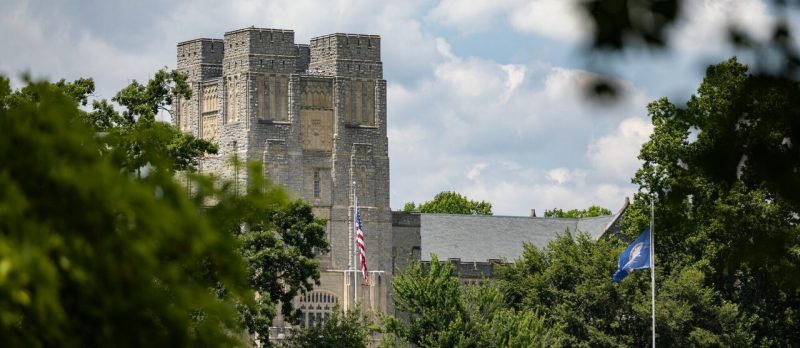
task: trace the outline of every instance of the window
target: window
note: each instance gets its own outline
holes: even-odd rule
[[[335,295],[326,292],[318,291],[313,291],[306,294],[302,295],[299,308],[302,314],[301,319],[301,324],[305,327],[319,327],[329,318],[333,308],[338,301]]]
[[[217,86],[215,83],[214,85],[203,86],[202,97],[202,112],[205,113],[212,112],[216,112],[219,108],[218,101]]]
[[[288,85],[289,81],[288,76],[274,75],[261,75],[256,78],[256,91],[258,98],[258,117],[263,120],[278,121],[284,121],[288,120]],[[272,65],[273,61],[269,61],[269,64]]]
[[[345,90],[345,106],[344,104],[345,119],[348,124],[354,125],[375,126],[375,81],[369,80],[363,80],[353,79],[355,80],[345,82],[343,86]]]
[[[313,178],[314,182],[314,197],[316,198],[320,198],[321,194],[321,189],[320,187],[321,185],[320,170],[314,170]]]
[[[238,120],[237,96],[237,83],[238,77],[235,79],[231,79],[229,76],[227,83],[227,122],[234,122]]]

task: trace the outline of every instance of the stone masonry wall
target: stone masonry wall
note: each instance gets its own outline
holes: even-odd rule
[[[206,81],[220,77],[222,72],[223,41],[215,39],[198,39],[179,43],[177,47],[177,69],[188,77],[187,81],[191,87],[193,97],[189,100],[179,100],[177,104],[178,111],[173,116],[173,123],[184,131],[197,136],[201,134],[200,125],[200,105],[202,84]]]

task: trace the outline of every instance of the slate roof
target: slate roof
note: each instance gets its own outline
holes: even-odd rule
[[[510,262],[522,255],[523,243],[531,243],[539,247],[544,247],[560,233],[564,233],[568,228],[573,235],[577,231],[587,232],[594,240],[599,239],[624,211],[624,209],[614,215],[582,219],[493,216],[436,214],[421,214],[420,228],[421,242],[421,260],[430,262],[430,253],[436,253],[441,261],[450,258],[460,258],[462,262],[484,262],[490,259],[499,259]]]

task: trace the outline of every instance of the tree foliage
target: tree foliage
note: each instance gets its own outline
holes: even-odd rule
[[[416,205],[412,202],[405,203],[402,211],[409,212],[452,214],[485,215],[492,215],[492,207],[491,203],[484,201],[480,201],[470,200],[466,197],[458,193],[450,191],[444,191],[437,194],[432,200]]]
[[[754,346],[788,346],[800,330],[800,324],[796,319],[800,304],[800,280],[795,276],[800,270],[800,231],[798,227],[797,202],[791,185],[778,184],[756,158],[777,150],[787,155],[798,150],[784,143],[788,136],[784,116],[796,108],[797,98],[787,98],[791,94],[797,95],[797,84],[787,84],[782,87],[774,84],[761,85],[762,76],[748,74],[747,67],[732,59],[709,68],[699,90],[682,109],[665,99],[651,103],[649,109],[655,128],[650,140],[643,145],[640,157],[645,162],[633,180],[640,186],[639,202],[633,205],[630,229],[641,228],[646,202],[656,198],[656,254],[665,272],[675,274],[691,268],[703,273],[702,283],[714,291],[721,305],[727,302],[739,309],[736,320],[748,334]],[[791,170],[782,174],[797,181],[797,172]],[[748,154],[752,147],[766,152]],[[793,164],[773,164],[779,167]],[[755,145],[770,142],[769,146]],[[737,146],[742,142],[751,145]],[[762,86],[754,89],[747,86]]]
[[[197,207],[169,174],[154,172],[140,180],[133,180],[99,150],[103,148],[95,132],[85,127],[75,96],[66,96],[59,87],[48,83],[30,83],[25,87],[36,99],[23,98],[11,92],[8,80],[0,80],[0,126],[4,130],[0,142],[0,320],[0,335],[8,346],[183,346],[202,345],[213,346],[238,344],[241,328],[232,299],[246,306],[252,303],[253,293],[248,289],[244,264],[236,252],[236,241],[232,234],[214,229],[208,219],[198,215]],[[217,298],[209,289],[216,286],[224,286],[231,300]]]
[[[546,210],[543,217],[568,218],[582,218],[595,217],[607,215],[611,215],[612,213],[610,209],[604,208],[597,205],[593,205],[588,208],[582,210],[576,209],[572,209],[567,211],[557,208],[550,210]]]
[[[142,169],[146,167],[150,170],[159,170],[171,173],[184,170],[193,170],[202,156],[216,153],[218,149],[216,145],[182,132],[176,126],[155,119],[160,111],[171,112],[170,107],[177,98],[191,98],[191,90],[184,75],[174,70],[170,71],[162,69],[155,73],[145,86],[134,80],[112,98],[113,102],[123,107],[123,111],[117,111],[113,103],[106,100],[92,100],[92,111],[78,110],[80,120],[100,135],[98,140],[104,144],[99,149],[107,153],[117,165],[127,172],[140,174]],[[95,87],[92,79],[83,78],[70,82],[63,80],[50,85],[82,105],[86,106]],[[6,104],[11,106],[24,102],[35,102],[39,100],[38,89],[27,86],[4,97]]]
[[[237,191],[230,182],[220,187],[215,181],[208,178],[196,182],[199,188],[193,199],[199,205],[211,199],[218,203],[205,209],[205,214],[213,223],[215,228],[235,235],[239,242],[238,252],[247,265],[249,286],[259,293],[257,306],[240,308],[246,326],[250,333],[257,333],[263,344],[267,344],[269,327],[276,314],[276,305],[281,304],[281,312],[288,321],[296,321],[298,313],[293,307],[293,300],[298,294],[310,291],[320,280],[319,261],[314,259],[315,253],[329,250],[324,234],[325,221],[315,217],[309,204],[301,200],[291,200],[283,189],[268,182],[262,175],[263,170],[258,162],[248,164],[248,185],[244,195]],[[233,165],[242,165],[234,161]]]
[[[500,270],[500,286],[508,304],[521,311],[536,311],[544,316],[554,347],[615,347],[648,346],[650,342],[650,320],[651,316],[649,272],[634,272],[619,284],[611,283],[611,275],[616,268],[617,258],[626,245],[618,240],[591,240],[589,236],[582,233],[575,236],[566,233],[559,236],[546,247],[540,249],[532,245],[525,245],[522,258]],[[738,311],[736,306],[722,300],[713,290],[704,284],[704,274],[696,269],[686,269],[682,272],[666,275],[660,272],[657,303],[658,343],[667,346],[707,346],[709,341],[719,346],[734,346],[746,343],[749,335],[741,329],[737,319]]]
[[[333,310],[330,317],[324,321],[323,325],[304,328],[299,328],[293,331],[292,336],[284,346],[291,348],[314,348],[318,347],[335,348],[339,347],[344,348],[367,348],[369,345],[372,322],[368,317],[362,316],[360,307],[345,312],[337,305]]]
[[[533,311],[520,311],[504,306],[502,294],[497,287],[489,285],[477,285],[461,286],[458,278],[454,276],[452,265],[447,262],[440,263],[436,255],[433,255],[428,268],[418,263],[411,265],[405,272],[395,275],[393,286],[396,310],[406,313],[407,320],[394,317],[385,317],[385,328],[386,332],[384,346],[402,346],[410,344],[422,347],[518,347],[547,346],[549,337],[545,333],[543,318]]]

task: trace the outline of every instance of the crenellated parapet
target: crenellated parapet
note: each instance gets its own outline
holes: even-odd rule
[[[187,75],[190,81],[198,81],[221,76],[222,72],[222,65],[224,53],[224,49],[223,40],[217,39],[202,38],[179,43],[177,47],[177,66],[178,70]]]
[[[230,73],[243,72],[264,72],[284,74],[295,73],[296,59],[298,50],[294,42],[294,32],[290,30],[256,28],[252,27],[228,32],[224,34],[225,55],[223,61],[225,71]]]
[[[351,34],[337,33],[310,39],[310,55],[309,74],[349,77],[360,77],[381,79],[383,73],[380,51],[380,36],[375,35]]]

